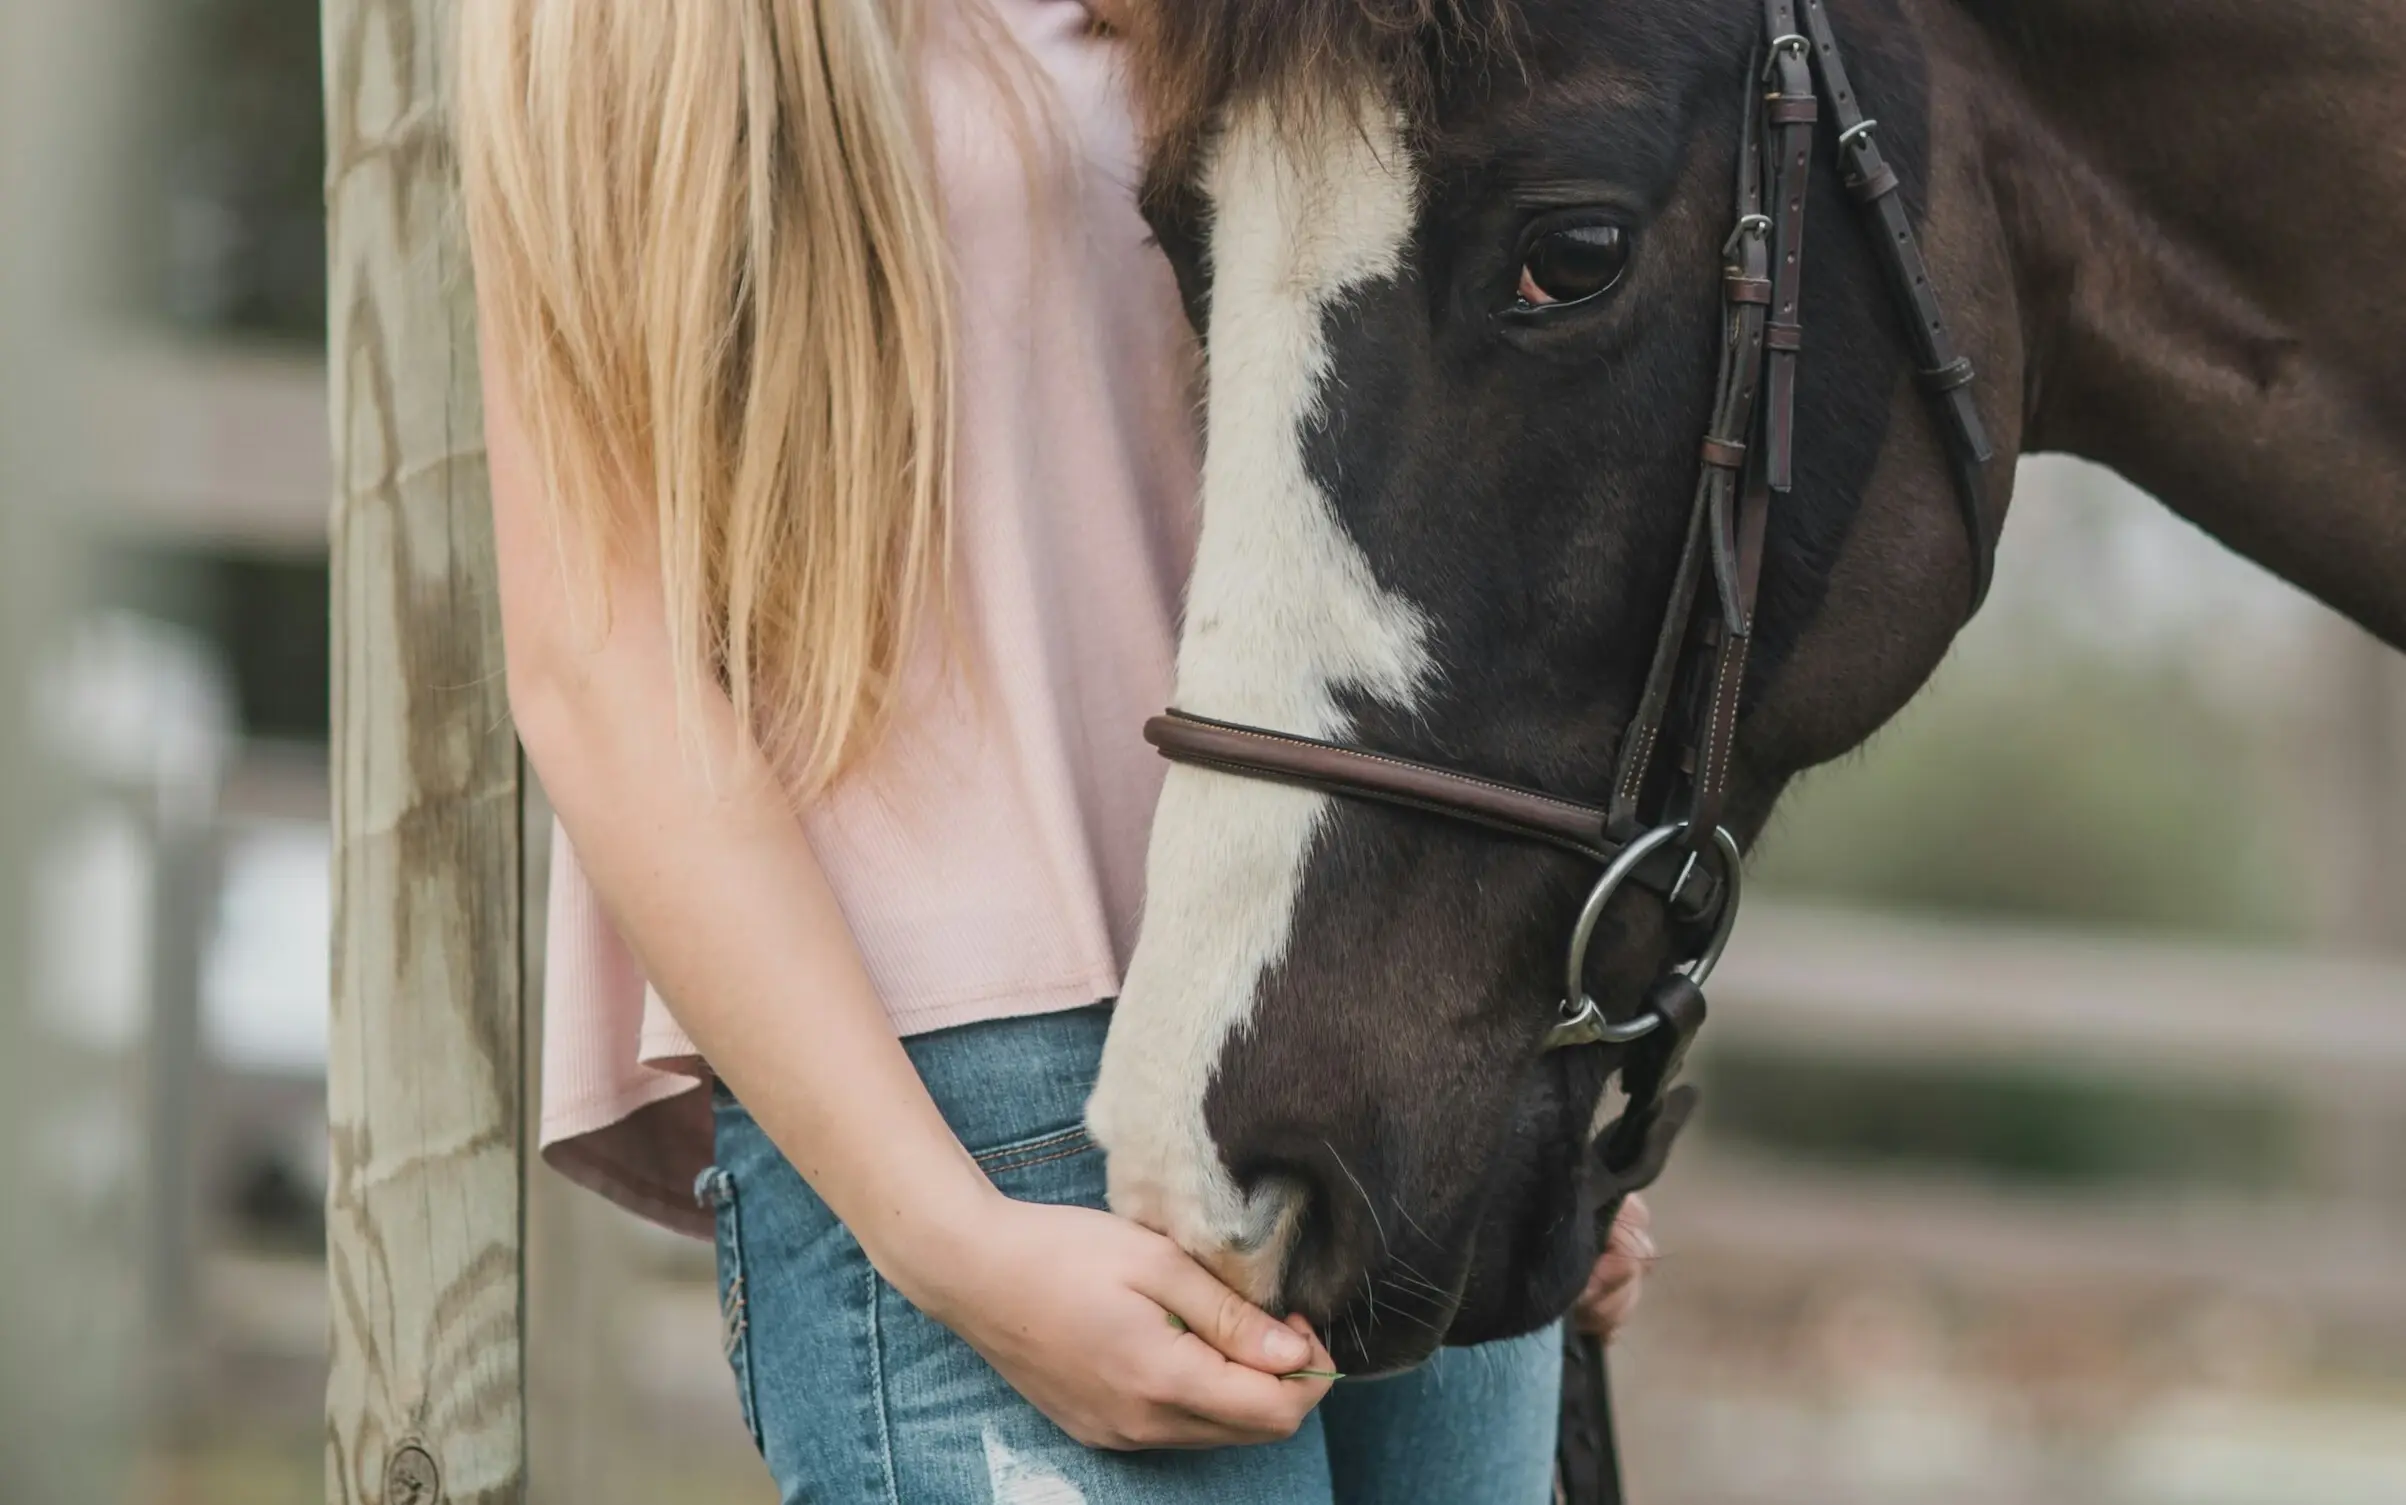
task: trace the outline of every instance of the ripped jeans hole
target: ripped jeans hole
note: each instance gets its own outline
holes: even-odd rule
[[[982,1440],[994,1505],[1086,1505],[1086,1494],[1062,1474],[1009,1448],[990,1425],[982,1430]]]

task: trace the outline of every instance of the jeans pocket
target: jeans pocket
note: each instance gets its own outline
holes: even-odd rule
[[[714,1166],[702,1173],[695,1185],[696,1202],[713,1213],[723,1353],[733,1375],[743,1422],[757,1449],[763,1446],[749,1336],[749,1319],[739,1200],[735,1178],[723,1168]]]
[[[1018,1201],[1100,1207],[1104,1201],[1103,1153],[1082,1122],[975,1152],[974,1160],[998,1189]]]

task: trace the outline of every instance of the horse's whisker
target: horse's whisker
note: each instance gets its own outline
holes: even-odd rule
[[[1323,1138],[1323,1144],[1328,1150],[1338,1169],[1344,1173],[1362,1199],[1378,1236],[1381,1248],[1392,1254],[1392,1246],[1379,1219],[1377,1206],[1359,1179],[1345,1163],[1342,1156],[1327,1139]]]

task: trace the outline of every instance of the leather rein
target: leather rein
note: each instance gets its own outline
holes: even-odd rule
[[[1573,929],[1561,1008],[1544,1048],[1605,1047],[1629,1104],[1593,1147],[1607,1190],[1596,1209],[1599,1249],[1624,1196],[1652,1183],[1694,1098],[1670,1084],[1706,1010],[1700,989],[1728,939],[1740,902],[1740,846],[1722,824],[1771,506],[1792,489],[1807,201],[1816,131],[1825,114],[1833,121],[1846,190],[1858,205],[1932,404],[1970,552],[1970,611],[1985,599],[1994,566],[1984,469],[1994,455],[1972,394],[1973,365],[1954,345],[1899,189],[1849,77],[1823,0],[1761,0],[1766,34],[1751,60],[1736,170],[1736,221],[1723,249],[1721,346],[1716,391],[1682,551],[1638,706],[1619,744],[1609,794],[1601,805],[1391,755],[1170,710],[1146,724],[1146,738],[1172,761],[1430,813],[1576,854],[1604,867]],[[1608,1021],[1585,987],[1586,954],[1596,926],[1618,891],[1633,882],[1655,893],[1682,931],[1709,930],[1697,954],[1664,969],[1631,1019]],[[1566,1505],[1617,1505],[1622,1498],[1601,1345],[1567,1332],[1558,1497]]]

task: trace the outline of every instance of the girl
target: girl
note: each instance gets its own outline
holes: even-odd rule
[[[1554,1334],[1444,1354],[1413,1376],[1335,1387],[1317,1335],[1247,1305],[1163,1237],[1102,1211],[1103,1166],[1079,1121],[1134,928],[1145,830],[1161,771],[1138,729],[1168,698],[1174,619],[1195,525],[1192,354],[1172,282],[1132,205],[1138,162],[1110,26],[1081,0],[461,0],[458,122],[485,350],[488,433],[511,699],[519,731],[558,812],[547,1005],[546,1144],[562,1169],[653,1218],[717,1240],[729,1355],[748,1422],[786,1501],[851,1502],[1506,1502],[1547,1500],[1559,1355]],[[1589,1289],[1588,1320],[1609,1327],[1633,1300],[1642,1226],[1630,1223]]]

